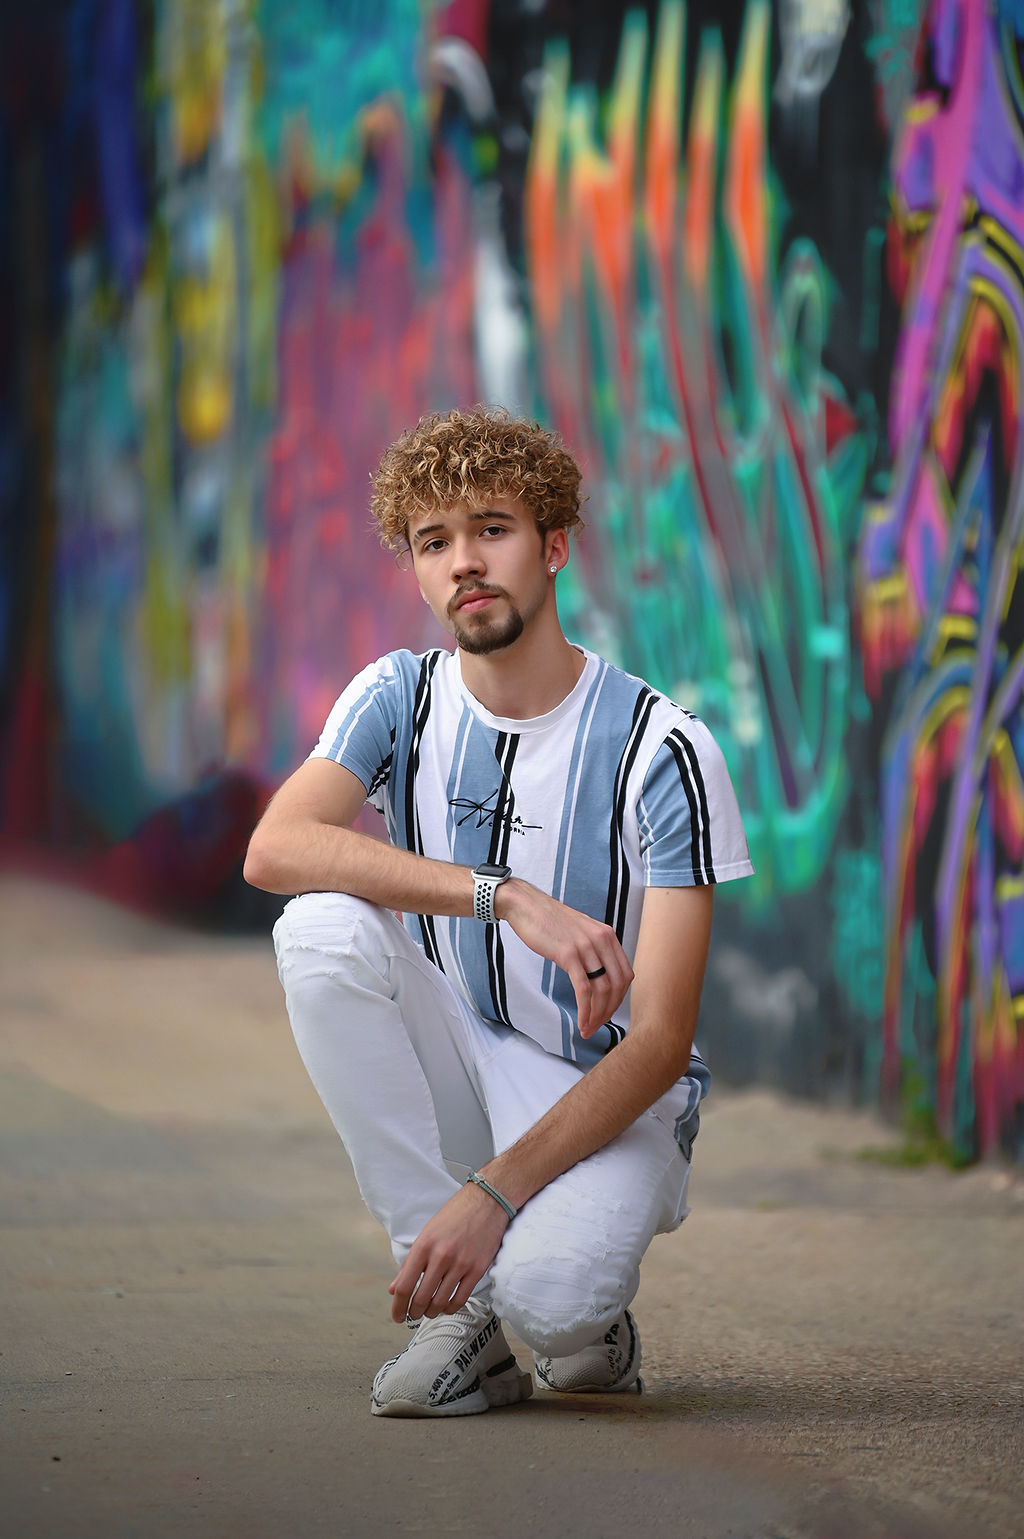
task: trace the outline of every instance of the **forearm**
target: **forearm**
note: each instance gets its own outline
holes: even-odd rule
[[[344,892],[401,912],[468,917],[474,913],[474,883],[470,867],[419,855],[363,834],[352,828],[305,820],[260,827],[253,836],[244,870],[246,881],[265,890],[283,894],[324,891]],[[500,918],[528,909],[562,907],[525,881],[515,878],[495,890],[495,913]]]
[[[513,1146],[490,1162],[481,1173],[518,1208],[550,1181],[618,1136],[687,1072],[699,1008],[712,921],[713,888],[647,890],[632,984],[630,1029],[621,1043],[602,1059]]]
[[[659,1099],[688,1069],[692,1032],[669,1043],[646,1040],[643,1032],[632,1029],[623,1041],[605,1058],[600,1061],[526,1133],[515,1144],[481,1168],[481,1173],[517,1208],[562,1173],[612,1141]]]
[[[353,830],[311,820],[259,828],[253,838],[245,866],[246,881],[265,890],[283,894],[323,891],[343,892],[404,912],[469,916],[473,911],[473,880],[468,868],[414,854]]]

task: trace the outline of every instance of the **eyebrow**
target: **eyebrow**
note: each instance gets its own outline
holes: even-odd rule
[[[499,509],[489,508],[469,513],[469,520],[477,522],[491,522],[496,520],[511,524],[515,522],[516,514]],[[415,544],[446,528],[446,524],[442,522],[436,522],[418,528],[412,532],[411,543]]]

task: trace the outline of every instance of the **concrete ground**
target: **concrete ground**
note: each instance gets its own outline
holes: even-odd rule
[[[524,1406],[446,1422],[373,1419],[367,1412],[372,1373],[406,1338],[387,1319],[388,1248],[359,1202],[346,1161],[292,1048],[268,944],[188,936],[67,891],[9,878],[0,883],[0,1223],[0,1534],[5,1539],[325,1539],[354,1535],[620,1536],[633,1531],[679,1539],[1006,1539],[1023,1534],[1024,1180],[1009,1170],[886,1169],[855,1155],[893,1138],[872,1116],[795,1105],[767,1093],[714,1095],[696,1151],[690,1220],[651,1249],[636,1307],[646,1354],[644,1397],[535,1397]]]

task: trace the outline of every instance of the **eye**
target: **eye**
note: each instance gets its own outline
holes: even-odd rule
[[[486,526],[482,529],[482,533],[489,536],[497,534],[500,535],[506,532],[505,526],[501,525]]]
[[[445,541],[439,538],[435,538],[423,543],[421,547],[421,552],[426,553],[435,553],[444,547]]]

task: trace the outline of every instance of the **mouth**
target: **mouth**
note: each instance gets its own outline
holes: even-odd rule
[[[497,591],[490,590],[474,589],[457,598],[452,606],[454,610],[462,614],[475,613],[485,608],[501,595]]]

